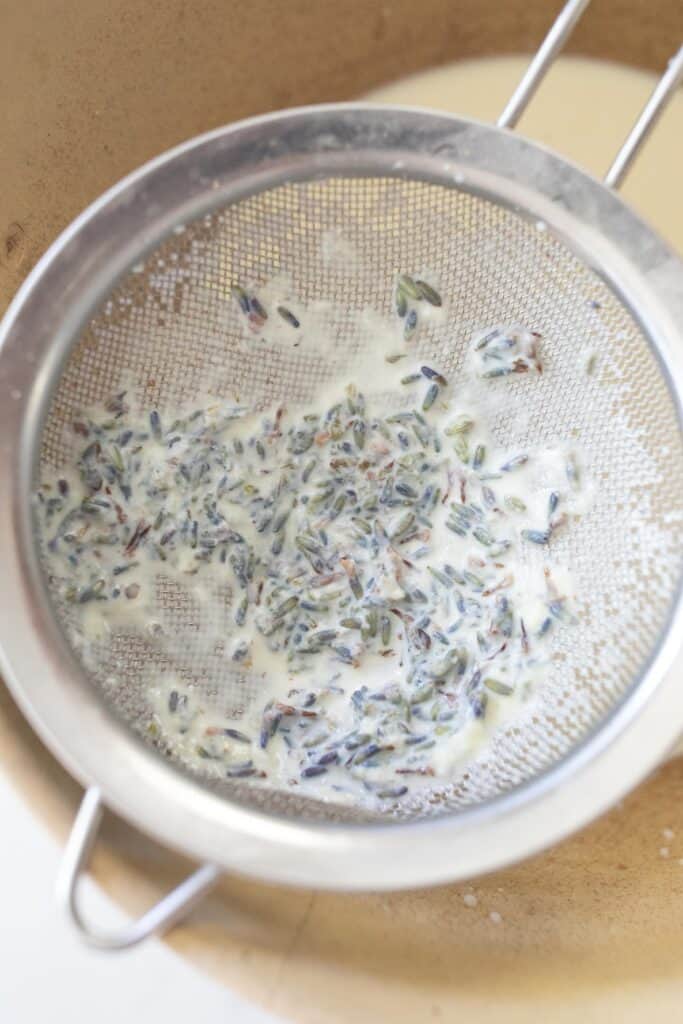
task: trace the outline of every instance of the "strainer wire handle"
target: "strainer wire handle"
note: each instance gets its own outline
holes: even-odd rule
[[[671,59],[665,71],[659,80],[630,132],[615,158],[604,179],[606,185],[615,188],[619,187],[641,147],[647,140],[656,123],[683,80],[683,45]]]
[[[516,126],[586,8],[591,0],[567,0],[532,59],[523,76],[498,119],[498,127],[511,129]],[[638,153],[646,141],[669,102],[683,81],[683,45],[670,59],[667,67],[613,161],[604,179],[605,184],[613,188],[619,188]]]
[[[115,931],[101,929],[84,918],[78,899],[78,888],[81,877],[87,866],[103,814],[103,805],[100,792],[96,787],[90,787],[84,795],[64,851],[57,882],[58,899],[64,907],[81,937],[89,946],[104,950],[113,951],[129,949],[150,936],[167,930],[188,913],[214,885],[221,873],[219,868],[210,864],[203,865],[136,920]]]
[[[514,128],[538,89],[543,79],[561,50],[591,0],[567,0],[531,61],[521,80],[497,121],[498,128]]]

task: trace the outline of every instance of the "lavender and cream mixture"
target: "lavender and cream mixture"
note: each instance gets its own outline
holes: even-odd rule
[[[165,577],[197,590],[204,583],[229,587],[231,628],[225,639],[226,701],[203,702],[200,688],[168,673],[149,687],[150,731],[185,762],[216,776],[247,779],[324,798],[387,806],[419,787],[442,785],[487,743],[495,729],[521,709],[549,671],[552,635],[572,624],[570,575],[552,556],[553,540],[584,510],[586,491],[579,456],[570,444],[510,450],[494,443],[478,393],[506,386],[499,378],[523,373],[530,388],[542,370],[542,338],[520,325],[499,325],[476,333],[463,380],[447,380],[438,365],[425,365],[410,351],[422,317],[441,309],[441,295],[426,281],[400,275],[395,295],[398,328],[379,354],[383,369],[372,390],[355,380],[330,389],[309,407],[279,405],[260,413],[230,400],[210,399],[176,415],[135,408],[124,390],[71,424],[76,443],[72,465],[42,482],[36,497],[48,574],[59,597],[71,605],[74,638],[80,645],[130,631],[154,635],[158,578]],[[245,326],[256,338],[274,319],[295,337],[302,316],[284,306],[266,308],[264,297],[233,289]],[[239,699],[239,679],[249,679],[249,698]]]

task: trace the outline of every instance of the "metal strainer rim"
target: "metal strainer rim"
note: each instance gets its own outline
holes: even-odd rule
[[[417,176],[447,184],[464,174],[467,187],[540,219],[567,242],[623,296],[653,339],[674,395],[683,394],[683,376],[674,315],[683,315],[683,268],[679,260],[619,198],[589,176],[543,148],[499,129],[460,118],[409,109],[344,104],[298,110],[251,119],[187,142],[130,175],[93,204],[60,236],[20,289],[6,317],[0,336],[0,437],[0,470],[6,485],[0,501],[0,555],[4,568],[0,590],[6,613],[0,627],[3,667],[13,692],[38,733],[77,779],[100,786],[107,803],[149,834],[185,852],[258,877],[283,882],[348,889],[393,888],[473,876],[539,850],[599,814],[651,770],[679,734],[683,708],[677,681],[666,675],[678,646],[674,638],[683,621],[680,591],[660,643],[645,671],[607,721],[552,770],[492,802],[431,821],[396,825],[324,825],[286,821],[246,809],[215,796],[162,761],[109,712],[77,666],[50,610],[31,541],[30,491],[35,445],[48,396],[70,342],[101,298],[105,271],[109,281],[135,262],[178,223],[245,193],[245,169],[258,169],[254,184],[274,184],[297,175],[300,154],[308,154],[320,175],[346,172]],[[361,147],[350,152],[350,134],[360,132]]]

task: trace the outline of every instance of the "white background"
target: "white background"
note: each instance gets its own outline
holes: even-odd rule
[[[83,947],[54,903],[54,885],[60,853],[57,843],[0,775],[0,872],[0,1024],[124,1024],[147,1020],[154,1024],[199,1024],[221,1022],[244,1024],[281,1024],[273,1016],[251,1006],[197,971],[155,938],[137,949],[122,953],[99,953]],[[83,894],[90,910],[104,924],[124,921],[123,915],[92,882],[86,881]]]

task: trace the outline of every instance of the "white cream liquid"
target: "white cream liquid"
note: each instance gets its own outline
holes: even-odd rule
[[[524,389],[533,389],[543,357],[543,342],[524,328],[501,327],[476,334],[464,373],[454,382],[431,383],[404,338],[404,321],[395,315],[387,322],[368,312],[361,315],[357,329],[373,332],[367,363],[348,374],[359,391],[366,380],[383,382],[379,393],[365,387],[367,439],[359,450],[344,411],[341,449],[318,418],[315,443],[295,457],[287,439],[303,414],[322,413],[346,397],[337,384],[323,391],[313,407],[249,414],[210,398],[197,402],[217,446],[229,441],[225,456],[212,444],[198,458],[192,441],[199,420],[152,434],[149,410],[127,411],[112,434],[91,432],[84,445],[91,452],[97,435],[101,454],[85,457],[86,474],[68,473],[69,495],[61,502],[56,481],[47,481],[39,503],[46,512],[47,563],[57,589],[77,610],[73,637],[87,663],[98,661],[100,643],[121,632],[145,633],[172,657],[189,639],[166,629],[156,597],[159,575],[172,580],[208,610],[228,580],[234,592],[233,611],[224,632],[204,633],[198,654],[225,643],[224,697],[209,705],[174,672],[156,679],[146,692],[161,737],[185,763],[213,776],[264,778],[270,786],[297,786],[325,800],[370,802],[402,795],[407,774],[411,790],[447,781],[462,762],[477,755],[498,726],[516,715],[548,671],[547,631],[553,624],[552,602],[560,598],[559,616],[569,626],[571,582],[547,542],[526,542],[525,533],[556,529],[550,495],[559,497],[557,528],[570,529],[572,518],[584,512],[590,489],[568,479],[567,464],[575,455],[567,445],[515,451],[493,445],[487,426],[489,412],[510,399],[505,380],[484,379],[488,368],[502,364],[492,351],[499,343],[506,358],[525,358]],[[343,484],[357,489],[358,512],[372,496],[383,531],[373,557],[354,529],[353,508],[338,517],[309,505],[331,453],[367,463]],[[270,626],[293,587],[272,589],[273,571],[278,579],[311,579],[294,585],[300,599],[322,604],[304,617],[311,636],[331,628],[353,657],[341,658],[334,645],[293,657]],[[257,556],[255,579],[245,586],[230,561],[202,557],[202,539],[215,528],[238,532]],[[407,541],[396,539],[408,505],[391,486],[392,505],[381,504],[386,470],[390,479],[411,480],[415,499],[428,482],[440,490]],[[275,510],[289,508],[282,556],[271,554],[272,532],[262,532],[263,506],[250,513],[238,482],[263,495],[277,492]],[[371,606],[393,616],[390,640],[364,643],[358,625],[344,625],[344,616],[364,616]],[[374,419],[399,412],[411,418],[422,404],[424,429],[434,429],[440,440],[415,442],[407,425],[377,430]],[[314,571],[295,549],[297,539],[310,534],[312,520],[325,532],[325,567]],[[308,344],[325,339],[314,311],[302,311],[300,333],[272,333],[278,345]],[[446,657],[444,649],[467,658],[451,689],[430,681],[417,701],[414,680],[452,678],[453,668],[432,671]],[[347,771],[355,735],[363,736],[363,751],[376,741],[392,756],[360,762]],[[452,529],[453,503],[473,502],[480,510],[462,535]],[[360,605],[351,604],[345,562],[350,559],[367,585]],[[436,588],[428,565],[476,575]],[[426,613],[427,664],[416,670],[415,630]],[[305,464],[317,450],[314,476],[290,490],[291,466]],[[199,487],[178,473],[189,454],[193,474],[202,463],[207,471]],[[221,522],[203,518],[203,496],[217,496]],[[283,297],[281,281],[260,290],[270,309]],[[281,711],[273,734],[259,740],[273,702]],[[410,735],[430,746],[407,745],[404,713],[385,709],[409,706]],[[479,712],[479,689],[463,691],[478,669],[486,706]],[[515,612],[508,633],[499,616],[501,599]],[[420,303],[421,319],[443,318],[446,309],[428,309]],[[94,467],[107,483],[92,491],[89,473]],[[318,756],[339,758],[309,776]],[[102,409],[92,414],[93,423],[109,421],[112,413]],[[192,543],[185,529],[196,515],[199,528]],[[233,612],[245,594],[245,613],[239,623]],[[438,392],[431,406],[422,403],[429,386]],[[414,469],[395,469],[404,457],[416,460]],[[82,500],[101,504],[83,518]],[[63,505],[56,516],[49,512],[45,500]],[[258,436],[266,445],[259,459],[253,445]],[[164,546],[164,533],[185,538]],[[362,687],[362,714],[352,696]],[[138,544],[135,523],[148,526]],[[236,439],[245,449],[239,457],[231,452]],[[467,454],[458,454],[457,444],[466,436]],[[468,597],[461,608],[457,600],[461,586]],[[251,698],[238,680],[249,678]],[[58,526],[69,508],[68,529]],[[405,358],[387,363],[398,350]],[[482,446],[479,466],[472,454]],[[332,572],[334,583],[318,581]],[[119,462],[123,477],[111,474]],[[345,600],[340,610],[333,592]]]

